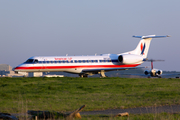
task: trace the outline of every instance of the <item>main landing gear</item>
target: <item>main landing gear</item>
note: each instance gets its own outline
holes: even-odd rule
[[[101,78],[108,77],[106,76],[104,71],[99,71],[101,72],[97,72],[100,74]]]
[[[78,75],[82,78],[85,77],[88,77],[88,75],[100,74],[100,78],[108,77],[105,75],[105,71],[103,70],[95,73],[88,73],[84,74],[86,73],[82,74],[82,73]]]
[[[86,74],[79,74],[79,76],[82,77],[80,78],[87,77],[89,76]]]

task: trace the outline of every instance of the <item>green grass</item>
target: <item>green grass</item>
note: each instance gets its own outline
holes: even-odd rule
[[[3,112],[17,113],[18,112],[25,112],[28,110],[51,110],[64,112],[67,111],[72,111],[76,109],[85,104],[86,106],[84,111],[97,110],[109,109],[124,108],[130,108],[142,106],[146,106],[180,104],[180,92],[179,88],[180,84],[180,79],[160,79],[152,78],[154,79],[142,78],[141,79],[135,78],[74,78],[66,77],[64,78],[0,78],[0,111]]]

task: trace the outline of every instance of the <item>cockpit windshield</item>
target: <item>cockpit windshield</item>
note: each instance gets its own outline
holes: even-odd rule
[[[38,60],[36,59],[29,59],[24,63],[38,63]]]

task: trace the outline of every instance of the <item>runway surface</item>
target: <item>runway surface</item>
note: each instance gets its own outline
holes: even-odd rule
[[[118,115],[116,114],[121,113],[128,112],[130,114],[139,114],[154,113],[160,113],[164,112],[169,113],[180,113],[180,105],[169,105],[165,106],[160,106],[154,107],[156,106],[150,107],[139,107],[135,108],[121,109],[110,109],[106,110],[92,111],[83,111],[79,113],[82,115]],[[10,114],[17,117],[20,116],[32,116],[26,113],[12,113]]]
[[[150,107],[140,107],[136,108],[122,109],[110,109],[106,110],[94,111],[90,111],[80,112],[81,115],[115,115],[119,113],[127,112],[131,114],[138,114],[153,113],[160,113],[164,112],[171,113],[176,113],[180,112],[180,105],[169,105],[165,106],[160,106],[154,107],[156,106]]]

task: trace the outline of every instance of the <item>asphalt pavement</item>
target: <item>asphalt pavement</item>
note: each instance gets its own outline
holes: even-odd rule
[[[144,107],[131,108],[125,109],[110,109],[106,110],[92,111],[83,111],[79,113],[82,115],[115,115],[119,113],[129,112],[127,113],[132,114],[138,114],[153,113],[160,113],[164,112],[171,113],[176,113],[180,112],[180,105],[168,105],[164,106],[160,106],[146,107]]]

